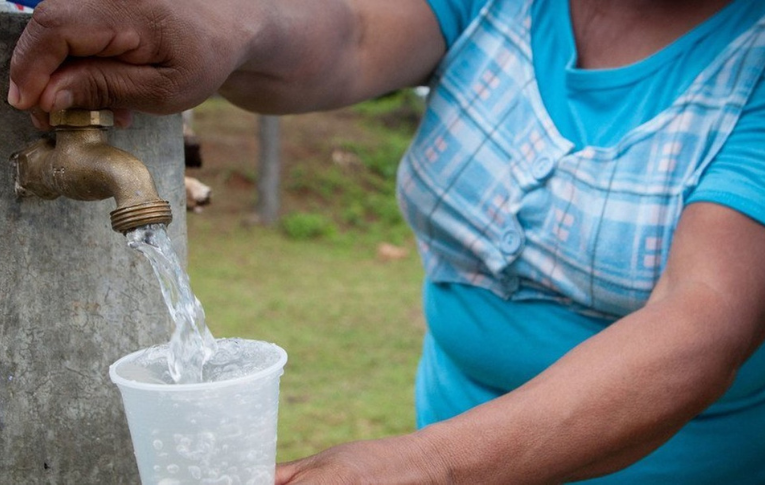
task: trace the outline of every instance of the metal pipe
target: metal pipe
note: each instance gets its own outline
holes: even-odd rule
[[[128,153],[108,144],[105,130],[113,125],[113,113],[107,110],[94,111],[71,109],[50,113],[50,123],[55,129],[55,142],[49,139],[43,139],[13,155],[12,160],[17,168],[16,193],[20,196],[37,196],[44,199],[54,199],[60,196],[86,201],[101,200],[113,197],[118,207],[110,213],[113,230],[125,234],[131,230],[144,225],[158,223],[170,224],[172,217],[170,204],[158,196],[151,174],[142,162]]]

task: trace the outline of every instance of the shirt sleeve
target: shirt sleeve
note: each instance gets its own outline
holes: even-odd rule
[[[761,77],[741,115],[736,126],[715,158],[702,175],[696,188],[691,194],[687,203],[700,202],[714,202],[734,209],[765,225],[765,77]]]
[[[447,44],[447,48],[451,46],[460,35],[477,15],[488,0],[427,0],[436,16],[440,25],[441,31]]]

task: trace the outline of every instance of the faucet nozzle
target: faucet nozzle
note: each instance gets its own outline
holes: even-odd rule
[[[22,196],[35,195],[49,200],[62,196],[78,200],[99,200],[114,197],[117,207],[111,214],[112,229],[123,234],[137,227],[149,224],[171,222],[172,216],[169,202],[159,198],[152,177],[144,164],[130,154],[107,143],[105,130],[113,125],[113,113],[107,109],[97,111],[70,109],[50,113],[50,123],[55,129],[56,141],[42,140],[11,156],[17,167],[16,193]]]

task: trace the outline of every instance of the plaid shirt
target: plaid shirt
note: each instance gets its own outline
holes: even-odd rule
[[[760,21],[730,45],[674,103],[656,117],[633,129],[612,147],[586,147],[575,152],[573,144],[561,136],[544,108],[534,75],[530,43],[530,2],[490,0],[479,16],[453,46],[437,71],[424,120],[399,169],[398,196],[405,217],[415,231],[428,277],[436,282],[464,283],[483,287],[506,299],[520,300],[537,299],[558,301],[586,314],[620,316],[641,308],[651,293],[666,263],[673,234],[688,196],[731,132],[765,67],[765,21]]]

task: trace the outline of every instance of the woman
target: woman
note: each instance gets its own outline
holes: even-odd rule
[[[190,0],[181,7],[167,2],[138,2],[128,11],[117,2],[46,0],[36,12],[13,57],[9,103],[39,113],[69,107],[106,107],[162,113],[187,109],[217,90],[242,107],[269,114],[332,108],[428,80],[432,87],[428,110],[399,172],[399,196],[404,214],[416,233],[426,269],[425,304],[429,327],[417,380],[418,431],[410,435],[340,446],[278,469],[278,484],[441,483],[495,484],[556,483],[588,479],[594,484],[680,484],[765,483],[763,432],[765,428],[765,266],[765,144],[758,142],[765,127],[765,23],[765,5],[755,0],[619,0],[489,0],[485,1],[413,0],[233,1],[212,5]]]

